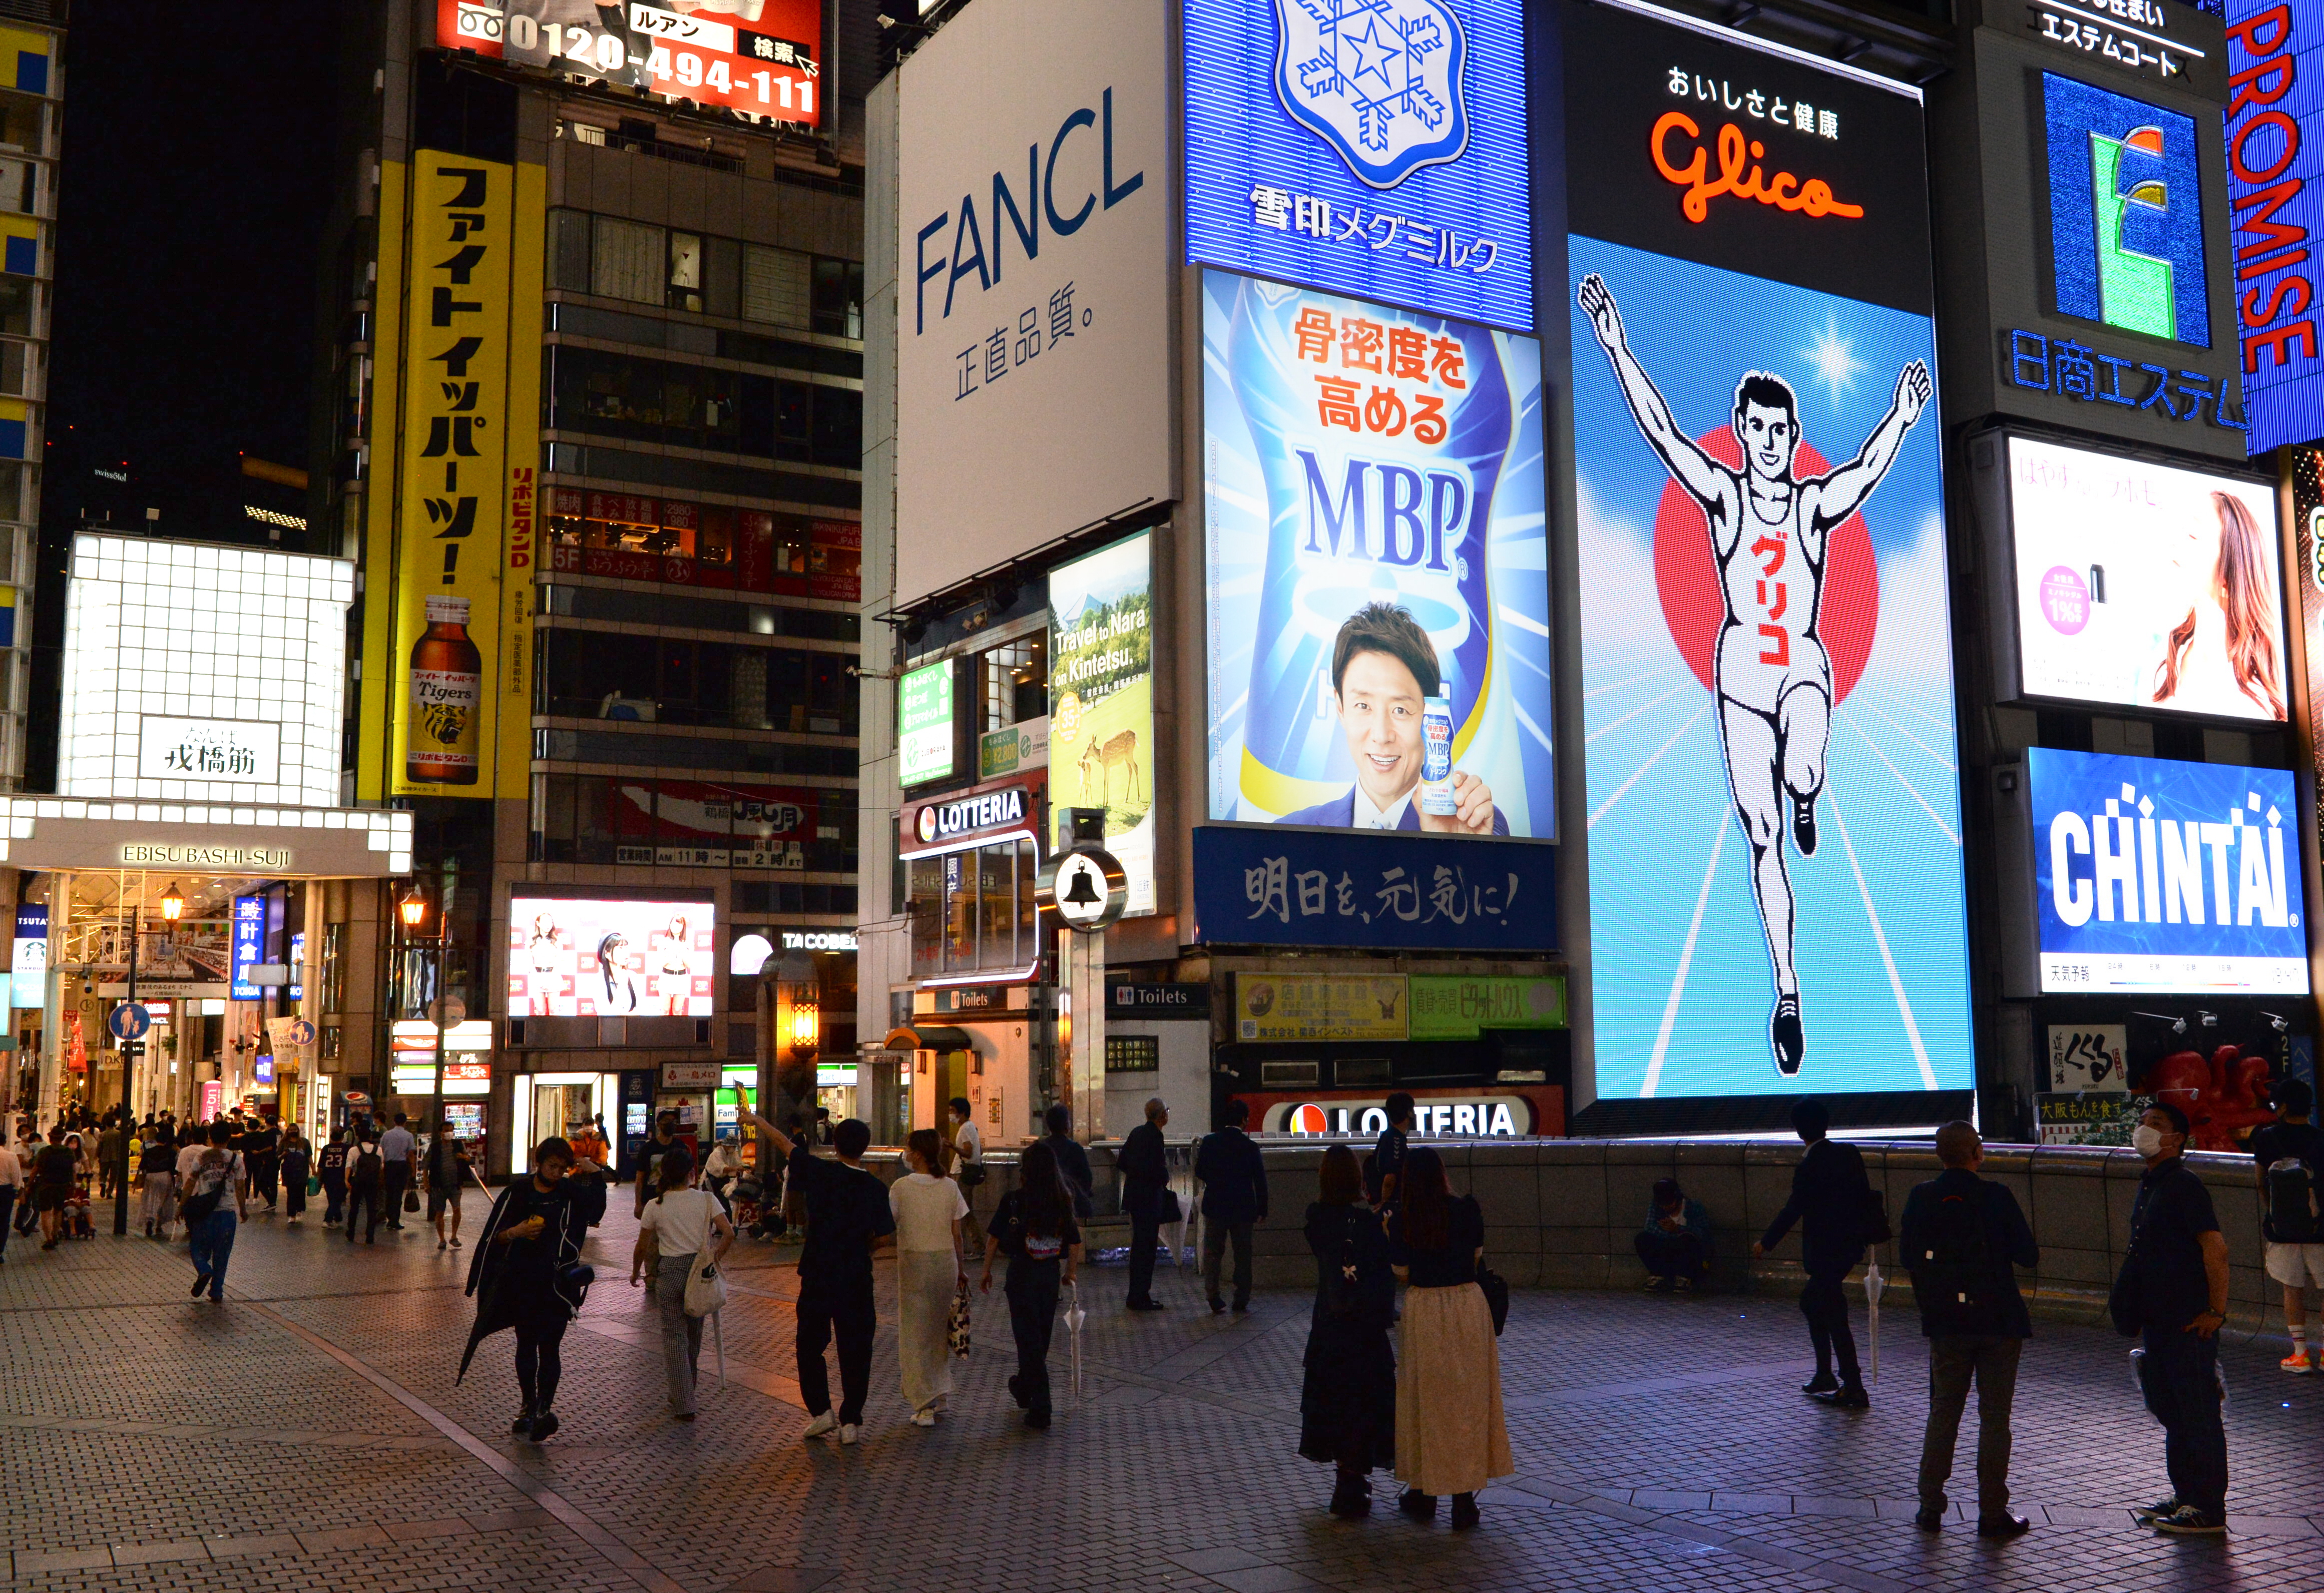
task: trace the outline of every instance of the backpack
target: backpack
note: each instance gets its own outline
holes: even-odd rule
[[[383,1160],[377,1142],[365,1142],[357,1146],[356,1153],[349,1161],[349,1183],[358,1186],[378,1184],[383,1178]]]
[[[1932,1333],[1952,1335],[1991,1333],[2000,1330],[2000,1309],[1980,1196],[1946,1193],[1935,1201],[1906,1259],[1923,1320]]]
[[[189,1191],[180,1203],[180,1216],[189,1227],[207,1220],[217,1210],[229,1185],[231,1165],[228,1153],[214,1148],[206,1151],[189,1180]]]
[[[2265,1212],[2264,1234],[2267,1238],[2277,1243],[2307,1244],[2324,1242],[2324,1210],[2319,1210],[2319,1182],[2315,1171],[2298,1156],[2280,1157],[2264,1170]]]

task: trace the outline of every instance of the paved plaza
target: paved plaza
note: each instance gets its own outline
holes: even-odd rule
[[[184,1247],[105,1238],[48,1253],[16,1239],[0,1273],[0,1552],[5,1590],[109,1588],[617,1590],[982,1590],[1565,1588],[2283,1589],[2324,1588],[2324,1381],[2279,1375],[2280,1340],[2230,1344],[2231,1538],[2173,1542],[2134,1528],[2126,1507],[2164,1494],[2160,1432],[2136,1402],[2124,1341],[2098,1329],[2039,1323],[2020,1384],[2015,1488],[2035,1530],[2006,1546],[1982,1543],[1963,1521],[1932,1537],[1909,1523],[1926,1358],[1908,1312],[1886,1315],[1883,1376],[1870,1413],[1829,1412],[1801,1398],[1806,1339],[1789,1300],[1518,1291],[1501,1354],[1517,1478],[1484,1496],[1484,1526],[1460,1536],[1382,1510],[1358,1524],[1324,1515],[1330,1472],[1295,1455],[1306,1294],[1263,1293],[1250,1316],[1213,1318],[1164,1267],[1165,1313],[1126,1315],[1120,1270],[1091,1270],[1081,1402],[1065,1392],[1051,1432],[1022,1431],[1002,1386],[1012,1363],[1000,1294],[982,1301],[946,1421],[918,1431],[897,1391],[890,1263],[880,1266],[884,1320],[862,1444],[805,1443],[789,1349],[794,1274],[771,1246],[744,1245],[724,1326],[727,1380],[690,1428],[665,1417],[656,1324],[625,1279],[632,1225],[620,1202],[592,1244],[601,1280],[566,1344],[559,1435],[538,1449],[506,1435],[518,1404],[507,1335],[487,1342],[463,1386],[453,1380],[468,1320],[464,1251],[442,1256],[418,1220],[365,1249],[318,1225],[256,1220],[240,1231],[224,1306],[190,1301]],[[1062,1330],[1054,1367],[1071,1377]]]

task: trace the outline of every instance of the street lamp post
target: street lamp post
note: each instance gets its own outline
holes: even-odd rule
[[[115,1199],[114,1233],[124,1237],[128,1228],[128,1193],[131,1167],[129,1146],[134,1122],[134,1078],[135,1059],[143,1053],[146,1041],[143,1035],[121,1037],[122,1075],[121,1117],[115,1172]],[[137,956],[142,922],[142,902],[133,909],[128,950],[125,1006],[136,1005]],[[172,882],[161,902],[164,922],[174,925],[182,913],[184,902],[179,888]]]

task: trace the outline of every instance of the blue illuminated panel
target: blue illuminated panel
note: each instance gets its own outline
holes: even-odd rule
[[[1533,328],[1524,61],[1519,0],[1185,0],[1186,224],[1189,261],[1525,332]]]

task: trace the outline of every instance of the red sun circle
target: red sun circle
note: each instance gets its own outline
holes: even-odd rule
[[[1683,659],[1705,689],[1714,689],[1714,658],[1718,635],[1728,615],[1705,512],[1674,480],[1665,484],[1655,513],[1654,552],[1657,594],[1671,636]],[[1831,534],[1816,630],[1834,667],[1834,704],[1848,696],[1865,671],[1877,633],[1879,605],[1877,563],[1861,512],[1853,514]],[[1731,469],[1742,469],[1742,453],[1730,428],[1721,427],[1701,435],[1696,441],[1712,458]],[[1795,451],[1794,475],[1810,481],[1829,473],[1830,465],[1815,448],[1803,441]]]

